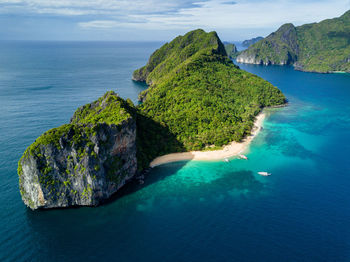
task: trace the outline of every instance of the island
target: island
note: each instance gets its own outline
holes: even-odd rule
[[[279,29],[262,40],[252,45],[246,50],[240,53],[237,57],[237,62],[244,63],[270,65],[293,65],[296,70],[324,73],[341,72],[350,72],[350,11],[348,11],[340,17],[332,19],[328,19],[317,23],[307,24],[296,27],[292,24],[284,24]]]
[[[262,37],[260,36],[258,37],[256,37],[251,39],[245,40],[242,42],[242,46],[246,48],[247,48],[259,41],[265,38]]]
[[[133,177],[137,170],[136,145],[136,121],[131,101],[126,101],[117,96],[114,92],[107,92],[104,96],[92,103],[77,109],[69,123],[50,130],[41,135],[35,142],[26,149],[18,164],[19,185],[22,199],[26,205],[33,209],[41,207],[49,208],[54,207],[83,206],[97,205],[103,200],[108,198],[120,188],[129,179]]]
[[[95,101],[77,109],[69,123],[45,132],[31,145],[26,149],[18,164],[19,185],[22,199],[30,209],[81,206],[97,206],[109,198],[130,180],[141,175],[157,157],[173,153],[220,149],[232,142],[239,143],[251,134],[256,117],[264,107],[283,105],[287,100],[279,89],[258,76],[241,70],[228,58],[224,46],[215,31],[208,33],[199,29],[176,38],[153,53],[145,66],[135,71],[132,76],[133,80],[147,83],[150,87],[140,94],[140,105],[134,106],[130,99],[124,100],[111,91]]]

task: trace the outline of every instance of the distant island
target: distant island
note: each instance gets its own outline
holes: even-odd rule
[[[247,40],[245,40],[242,42],[242,46],[247,48],[259,41],[265,38],[262,37],[260,36],[258,37]]]
[[[325,73],[336,72],[350,72],[350,11],[338,18],[328,19],[318,23],[307,24],[296,27],[292,24],[284,24],[278,30],[267,37],[252,45],[246,50],[240,53],[237,57],[237,62],[245,63],[271,65],[275,64],[280,65],[293,65],[295,69],[304,71]]]
[[[163,46],[152,54],[147,64],[133,73],[132,80],[145,82],[149,85],[148,89],[140,94],[141,105],[134,106],[130,99],[124,100],[111,90],[96,101],[78,108],[71,119],[70,123],[50,130],[41,135],[34,143],[27,148],[18,163],[19,186],[23,202],[32,209],[78,206],[95,206],[101,204],[132,178],[139,177],[155,158],[171,153],[219,149],[233,141],[240,142],[251,133],[256,117],[264,107],[282,105],[287,101],[281,91],[268,82],[257,76],[239,69],[227,56],[224,46],[215,32],[207,33],[199,29],[178,37]]]

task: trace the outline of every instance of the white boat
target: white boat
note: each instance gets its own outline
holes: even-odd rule
[[[225,157],[224,162],[229,162],[229,160],[230,159],[226,158]]]
[[[248,160],[248,157],[242,154],[240,154],[238,155],[240,159],[243,159]]]
[[[264,172],[258,172],[259,175],[264,176],[270,176],[271,174],[272,173]]]

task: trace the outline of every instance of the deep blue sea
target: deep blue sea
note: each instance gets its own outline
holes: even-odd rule
[[[332,261],[339,262],[350,261],[350,74],[322,74],[298,72],[289,67],[270,66],[240,65],[244,69],[265,78],[283,91],[289,100],[288,108],[270,109],[262,131],[253,142],[248,152],[249,161],[235,159],[228,162],[183,162],[168,164],[154,168],[143,185],[131,184],[121,190],[114,199],[105,205],[95,208],[82,208],[33,212],[22,203],[18,189],[17,162],[25,149],[44,131],[68,122],[76,108],[96,99],[108,90],[114,90],[124,97],[137,101],[137,94],[146,87],[133,83],[130,79],[133,70],[145,64],[149,55],[163,43],[43,42],[0,42],[0,261],[168,261],[181,262],[210,261],[260,262]],[[268,178],[257,175],[257,171],[267,171],[273,173]]]

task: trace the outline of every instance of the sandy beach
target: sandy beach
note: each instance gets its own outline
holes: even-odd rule
[[[162,164],[179,161],[186,160],[203,160],[207,161],[214,160],[219,160],[232,157],[240,154],[247,149],[251,142],[261,129],[261,128],[266,115],[263,110],[262,112],[258,114],[254,123],[253,129],[250,135],[241,142],[233,142],[230,144],[225,146],[222,150],[208,151],[195,151],[179,153],[174,153],[161,156],[156,158],[150,163],[150,167],[154,167]]]

